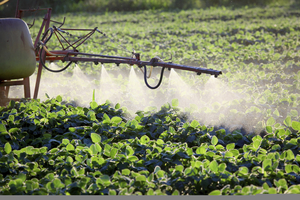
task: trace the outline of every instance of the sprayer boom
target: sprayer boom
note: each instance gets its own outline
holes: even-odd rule
[[[151,89],[155,89],[159,87],[162,81],[163,75],[165,69],[178,69],[196,72],[198,76],[203,73],[213,75],[216,77],[223,73],[220,71],[177,64],[170,62],[165,62],[157,56],[148,61],[141,61],[139,53],[132,52],[131,57],[123,57],[111,55],[94,54],[79,52],[78,47],[81,45],[95,33],[99,33],[106,37],[108,37],[105,33],[101,32],[97,27],[93,29],[81,29],[63,28],[65,21],[65,17],[61,23],[50,19],[52,10],[50,7],[46,9],[42,8],[27,10],[23,10],[19,9],[19,0],[17,1],[16,18],[21,18],[23,12],[29,11],[31,12],[36,11],[47,10],[41,26],[34,43],[34,47],[36,56],[36,59],[39,63],[35,88],[33,98],[36,99],[38,93],[42,67],[52,72],[61,72],[67,69],[72,63],[85,62],[94,62],[95,64],[114,63],[118,66],[121,64],[137,65],[144,74],[144,80],[146,85]],[[157,85],[153,87],[149,85],[147,80],[151,75],[153,67],[161,67],[160,79]],[[47,44],[53,35],[55,35],[61,47],[61,50],[55,50],[51,51],[47,49]],[[59,61],[68,62],[65,66],[58,70],[53,70],[46,66],[46,61]],[[70,31],[85,32],[84,34],[79,37],[70,33]],[[67,38],[71,38],[69,37],[78,38],[74,41],[70,42]],[[147,74],[147,66],[152,66],[148,76]],[[50,27],[50,22],[58,24],[58,27],[54,26]]]
[[[59,37],[57,37],[58,34],[65,33],[65,29],[53,27],[54,28],[49,28],[44,35],[42,39],[38,42],[37,51],[37,59],[43,67],[52,72],[59,72],[63,71],[69,67],[71,63],[84,62],[94,62],[95,64],[102,63],[100,64],[109,63],[114,63],[118,66],[121,64],[137,65],[140,68],[144,67],[144,80],[146,85],[151,89],[155,89],[159,87],[162,81],[164,70],[166,68],[170,70],[171,68],[196,72],[198,76],[203,73],[213,75],[216,77],[223,72],[215,70],[176,64],[170,62],[165,62],[158,57],[154,57],[149,61],[140,61],[140,54],[132,52],[132,57],[123,57],[107,55],[83,53],[79,52],[75,49],[84,42],[80,42],[75,48],[74,45],[80,41],[78,40],[72,44],[63,37],[63,39],[70,45],[65,49],[62,45],[63,50],[59,51],[49,51],[46,46],[47,43],[50,39],[54,33],[61,44]],[[148,84],[147,79],[151,76],[152,68],[158,66],[162,67],[160,79],[157,85],[153,87]],[[59,60],[69,62],[66,66],[59,70],[53,70],[49,68],[45,65],[45,60],[52,61]],[[86,29],[91,32],[87,34],[86,33],[86,37],[83,41],[90,37],[97,30],[97,28],[93,29]],[[148,78],[147,75],[147,70],[146,66],[152,66]],[[68,50],[66,49],[73,46],[73,50]],[[85,57],[79,57],[83,55]]]

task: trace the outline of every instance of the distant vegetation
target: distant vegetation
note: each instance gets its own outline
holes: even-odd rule
[[[32,8],[40,6],[41,7],[51,7],[55,13],[76,12],[96,12],[119,11],[126,11],[149,10],[155,10],[160,9],[167,10],[182,9],[201,8],[205,8],[222,6],[234,8],[244,6],[257,6],[280,5],[292,5],[299,4],[299,0],[232,0],[184,0],[186,1],[178,0],[67,0],[63,1],[59,0],[20,0],[20,8]],[[0,7],[0,17],[13,17],[15,13],[15,9],[17,0],[10,0],[9,2],[1,6]]]

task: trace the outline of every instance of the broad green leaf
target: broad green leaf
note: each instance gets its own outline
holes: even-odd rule
[[[69,139],[62,139],[62,144],[66,145],[70,143]]]
[[[7,132],[6,128],[4,124],[0,123],[0,133],[4,133]]]
[[[218,173],[218,164],[214,159],[210,164],[209,166],[210,170],[216,173],[217,171]]]
[[[157,139],[156,144],[161,145],[165,144],[163,143],[165,142],[161,139]]]
[[[146,182],[146,177],[144,175],[140,175],[136,177],[135,176],[136,181],[142,182]]]
[[[290,173],[293,172],[293,165],[289,164],[288,163],[285,167],[285,169],[286,173]]]
[[[118,149],[114,148],[112,148],[110,154],[111,158],[115,158],[116,154],[118,153]]]
[[[66,160],[67,162],[72,163],[74,162],[72,161],[74,161],[72,157],[68,156]]]
[[[21,129],[17,128],[11,128],[10,130],[9,128],[9,133],[13,133],[11,134],[16,133]]]
[[[235,143],[229,143],[231,144],[227,144],[226,147],[227,150],[230,150],[235,148]]]
[[[133,147],[127,146],[125,152],[126,156],[130,156],[134,154],[134,150],[131,148]]]
[[[299,131],[300,129],[300,122],[294,121],[292,123],[292,128],[297,131]]]
[[[263,160],[262,166],[263,170],[268,171],[272,171],[272,160],[270,159],[267,159]]]
[[[148,144],[150,140],[150,138],[146,135],[145,135],[141,137],[140,142],[142,144]]]
[[[161,170],[160,166],[156,166],[154,169],[154,173],[156,174],[159,170]]]
[[[62,98],[59,94],[56,98],[57,103],[58,102],[62,102]]]
[[[92,121],[96,121],[96,114],[93,110],[89,110],[87,114],[87,118]]]
[[[111,122],[115,124],[119,124],[122,120],[122,118],[120,117],[114,116],[116,117],[111,118]]]
[[[98,107],[98,105],[95,101],[91,101],[93,102],[90,102],[90,105],[91,109],[94,109]]]
[[[118,102],[115,106],[115,109],[120,109],[120,107],[121,107],[119,103]]]
[[[91,139],[93,143],[97,143],[101,142],[101,136],[100,135],[95,133],[91,133]]]
[[[101,185],[102,185],[106,187],[110,185],[111,184],[110,177],[107,175],[101,175],[99,178]]]
[[[284,123],[287,127],[291,127],[292,125],[291,117],[289,116],[288,115],[284,121]]]
[[[240,167],[239,170],[239,172],[245,175],[248,175],[249,171],[247,167]]]
[[[218,170],[220,172],[224,172],[226,168],[226,164],[225,163],[221,163],[220,165],[219,163]]]
[[[52,181],[53,185],[53,189],[57,189],[62,187],[63,186],[60,179],[56,178]]]
[[[8,154],[12,151],[12,149],[10,143],[7,142],[4,147],[5,152]]]
[[[273,131],[271,126],[266,126],[266,129],[267,133],[272,133]]]
[[[202,147],[198,147],[196,151],[197,154],[206,154],[206,150],[207,151],[205,147],[206,146],[200,146]]]
[[[211,141],[212,145],[215,145],[213,146],[217,145],[218,141],[218,138],[215,136],[213,136]]]
[[[276,122],[276,120],[272,117],[271,117],[267,120],[266,124],[267,126],[271,126],[275,124]]]
[[[122,171],[122,175],[129,176],[130,172],[130,170],[128,169],[123,169]]]
[[[177,165],[176,167],[175,165],[175,170],[181,172],[183,172],[184,167],[181,165]]]
[[[109,195],[117,195],[116,190],[112,189],[109,189]]]
[[[207,195],[222,195],[221,191],[219,190],[214,190]]]
[[[177,190],[176,190],[171,194],[174,195],[180,195],[180,192]]]
[[[94,155],[98,154],[99,151],[98,150],[96,146],[94,145],[96,144],[92,144],[90,147],[90,149],[92,153],[92,155]]]
[[[263,188],[264,190],[268,190],[269,189],[269,185],[265,182],[263,184]]]
[[[191,127],[195,128],[200,125],[198,121],[194,120],[193,120],[190,125]]]
[[[291,160],[295,159],[295,156],[293,152],[289,149],[289,150],[286,151],[286,159]]]
[[[262,139],[260,135],[258,135],[254,137],[253,136],[252,141],[257,141],[255,140],[259,141],[262,141]]]
[[[146,195],[154,195],[154,191],[151,187],[147,192]]]
[[[75,167],[72,167],[71,171],[70,172],[72,176],[77,177],[78,175],[78,173]]]
[[[178,107],[179,103],[178,99],[172,99],[172,107]]]
[[[253,147],[256,149],[258,149],[260,147],[261,143],[261,141],[257,140],[256,139],[253,143]]]
[[[127,159],[132,162],[137,161],[139,159],[135,156],[128,156]]]
[[[75,150],[74,146],[70,143],[66,146],[67,151],[70,151]]]

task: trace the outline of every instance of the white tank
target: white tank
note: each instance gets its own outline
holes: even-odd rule
[[[32,40],[27,24],[23,20],[16,18],[1,18],[0,21],[0,80],[16,79],[28,77],[34,73],[36,66],[36,58]]]

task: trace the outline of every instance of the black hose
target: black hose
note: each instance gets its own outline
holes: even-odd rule
[[[144,66],[144,78],[145,84],[146,84],[148,88],[153,89],[155,89],[159,87],[162,81],[164,71],[165,67],[162,67],[160,78],[160,79],[157,85],[153,87],[148,84],[147,79],[147,69],[145,65]]]
[[[41,41],[45,44],[47,43],[52,36],[54,31],[53,32],[53,28],[49,27],[51,28],[48,28],[48,29],[43,36]],[[50,35],[46,40],[47,41],[43,41],[47,35],[49,31],[51,32]]]
[[[71,63],[72,65],[72,61],[71,61],[63,68],[59,70],[53,70],[49,68],[48,68],[42,60],[42,58],[43,48],[41,48],[39,56],[40,62],[44,68],[51,72],[52,72],[56,73],[61,72],[67,69],[70,65]]]
[[[72,61],[68,63],[65,67],[59,70],[53,70],[47,67],[43,61],[42,62],[42,58],[43,50],[44,52],[43,46],[46,45],[46,44],[52,36],[53,32],[53,29],[50,27],[46,32],[42,38],[41,42],[42,41],[43,41],[47,35],[49,31],[51,32],[49,37],[42,43],[42,47],[40,51],[39,56],[40,62],[44,68],[51,72],[52,72],[56,73],[61,72],[65,70],[69,67],[72,62]]]

